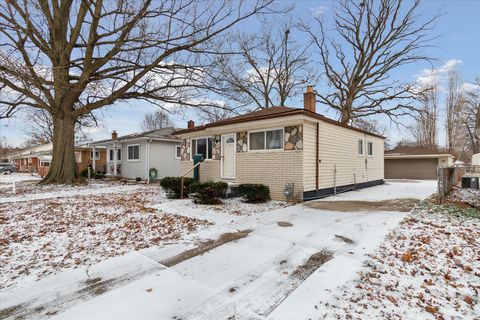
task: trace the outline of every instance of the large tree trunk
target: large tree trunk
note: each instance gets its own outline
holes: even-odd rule
[[[41,182],[43,184],[51,183],[72,184],[78,179],[78,172],[76,167],[76,163],[74,149],[74,137],[75,119],[71,116],[57,115],[56,113],[53,117],[54,126],[53,149],[53,155],[51,165],[48,174]]]
[[[343,124],[350,124],[351,120],[351,113],[347,110],[342,108],[341,113],[341,117],[340,122]]]

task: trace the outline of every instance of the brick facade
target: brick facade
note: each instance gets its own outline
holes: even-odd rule
[[[294,183],[294,199],[301,200],[303,196],[303,152],[300,150],[292,150],[290,151],[268,152],[257,152],[237,153],[236,158],[236,183],[259,183],[268,185],[270,189],[272,199],[276,200],[285,201],[286,197],[282,194],[286,183]]]

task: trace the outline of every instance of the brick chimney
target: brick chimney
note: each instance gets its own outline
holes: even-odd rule
[[[312,112],[316,113],[316,96],[314,92],[313,87],[310,85],[308,85],[305,93],[304,94],[304,109]]]
[[[114,130],[111,135],[111,138],[112,140],[117,139],[118,135],[116,131],[117,130]]]
[[[188,123],[188,124],[187,128],[189,129],[193,129],[195,126],[195,122],[193,120],[189,120]]]

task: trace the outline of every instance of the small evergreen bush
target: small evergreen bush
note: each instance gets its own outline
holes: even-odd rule
[[[100,179],[104,178],[104,174],[101,172],[96,171],[92,169],[90,169],[90,178],[93,179]],[[88,169],[90,168],[85,168],[80,172],[80,176],[85,179],[89,178],[88,177]]]
[[[247,202],[252,203],[258,203],[265,202],[269,200],[270,200],[270,191],[268,186],[261,184],[240,184],[238,190],[240,194]]]
[[[225,197],[228,186],[227,182],[220,182],[208,181],[203,183],[194,183],[191,189],[191,192],[194,193],[194,198],[196,203],[205,204],[218,204],[222,201],[219,199]]]
[[[179,199],[181,195],[181,178],[179,177],[166,177],[160,180],[160,186],[164,189],[166,193],[168,198],[173,199]],[[186,197],[190,192],[190,187],[192,183],[195,181],[191,178],[184,177],[184,196]]]

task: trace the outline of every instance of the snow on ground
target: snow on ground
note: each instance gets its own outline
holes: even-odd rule
[[[480,303],[479,299],[480,283],[480,220],[476,218],[466,218],[452,212],[452,208],[424,203],[401,223],[400,227],[389,234],[385,242],[370,256],[360,274],[356,279],[339,288],[332,295],[323,297],[315,306],[317,310],[317,317],[328,319],[476,319],[480,314]]]
[[[60,187],[61,191],[48,193],[27,194],[11,198],[1,198],[3,203],[0,207],[0,222],[2,230],[0,237],[0,258],[2,262],[1,283],[0,287],[8,287],[18,284],[24,285],[29,281],[39,279],[68,268],[90,265],[107,258],[174,240],[209,223],[197,219],[168,214],[145,206],[166,200],[164,193],[156,186],[120,186],[108,187],[104,186],[92,189],[69,187]]]
[[[205,219],[217,224],[228,224],[237,221],[243,221],[242,217],[256,215],[262,213],[268,213],[276,209],[283,208],[289,206],[287,203],[278,201],[270,201],[263,203],[253,204],[244,202],[241,198],[232,198],[230,199],[223,199],[221,204],[215,205],[205,205],[193,203],[191,199],[179,200],[173,200],[165,201],[151,207],[169,213],[181,215],[199,219]]]
[[[357,201],[378,201],[402,198],[423,199],[435,192],[436,186],[436,181],[430,180],[403,180],[399,181],[393,180],[386,180],[384,184],[368,188],[347,192],[331,197],[325,198],[324,201],[336,201],[340,200]]]
[[[480,208],[480,190],[476,189],[468,189],[470,188],[464,189],[456,188],[451,191],[447,198],[447,201],[454,202],[461,202],[466,203],[471,206],[473,207]]]
[[[34,175],[29,173],[13,173],[8,175],[4,174],[0,174],[0,184],[11,184],[14,182],[19,183],[17,182],[33,181],[37,181],[41,179],[38,175]]]
[[[403,212],[367,211],[340,212],[315,209],[302,204],[284,207],[274,202],[250,207],[239,200],[227,200],[223,206],[202,206],[193,204],[188,200],[166,200],[159,197],[156,203],[145,205],[146,210],[155,210],[188,218],[206,219],[215,224],[192,233],[176,243],[153,246],[103,261],[88,268],[84,266],[48,277],[24,287],[19,286],[0,292],[8,316],[20,311],[25,318],[86,319],[274,319],[297,319],[320,318],[319,303],[339,294],[338,288],[355,279],[363,264],[385,238],[408,214]],[[372,192],[377,200],[418,197],[431,194],[435,189],[435,182],[393,182],[382,186],[343,194],[327,200],[345,200],[345,196],[363,200],[372,198]],[[223,234],[249,229],[247,237],[230,242],[166,268],[163,262],[208,239],[218,239]],[[73,202],[77,198],[64,198],[53,201]]]
[[[22,202],[36,200],[58,198],[83,196],[104,194],[140,190],[144,187],[144,185],[138,184],[128,184],[117,182],[108,182],[93,180],[91,182],[79,185],[69,186],[71,185],[49,185],[27,184],[18,186],[15,195],[10,193],[12,192],[4,193],[0,199],[0,203]]]

